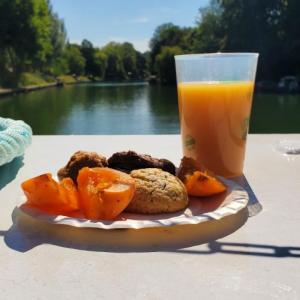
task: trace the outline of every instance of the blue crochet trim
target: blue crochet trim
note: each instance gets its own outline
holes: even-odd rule
[[[7,118],[0,118],[0,166],[7,163],[11,161],[16,157],[23,155],[26,147],[30,145],[32,135],[32,131],[31,127],[24,122],[20,120],[15,120]]]

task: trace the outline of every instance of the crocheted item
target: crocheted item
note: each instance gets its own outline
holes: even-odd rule
[[[0,118],[0,166],[7,163],[11,161],[16,157],[23,155],[26,147],[31,143],[31,139],[32,133],[31,127],[24,122],[20,120],[15,120],[7,118]]]

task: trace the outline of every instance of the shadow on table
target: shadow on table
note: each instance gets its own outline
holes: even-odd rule
[[[247,180],[245,176],[246,175],[243,175],[238,177],[232,178],[232,180],[244,188],[247,192],[249,196],[249,201],[247,207],[248,207],[248,211],[249,217],[252,217],[256,215],[261,212],[263,208],[261,204],[258,200],[255,194]]]
[[[296,257],[300,258],[300,247],[295,247],[279,246],[258,244],[238,243],[212,241],[207,244],[209,250],[191,250],[185,249],[175,250],[176,253],[195,254],[199,255],[202,254],[213,254],[217,253],[242,255],[251,256],[276,257],[280,258],[287,257]]]
[[[137,230],[130,229],[108,230],[81,228],[83,229],[68,226],[48,224],[34,219],[24,214],[20,214],[16,209],[13,213],[13,226],[7,231],[0,231],[0,235],[4,236],[5,243],[12,249],[19,252],[26,252],[37,246],[45,244],[50,244],[68,248],[90,251],[109,252],[123,253],[132,252],[152,252],[159,251],[197,255],[208,255],[217,253],[281,258],[288,257],[300,257],[300,247],[285,247],[270,245],[253,244],[243,243],[217,242],[217,240],[233,232],[242,226],[246,221],[248,217],[248,213],[247,208],[234,215],[218,220],[214,220],[196,225],[187,225],[171,227],[141,229]],[[207,248],[202,250],[183,249],[202,244],[206,244]]]
[[[246,208],[242,210],[238,213],[224,218],[220,220],[213,220],[195,225],[187,225],[139,229],[125,229],[107,230],[91,228],[79,228],[63,225],[50,224],[34,219],[17,208],[12,213],[13,225],[8,231],[3,232],[5,242],[10,248],[20,252],[26,252],[37,246],[44,244],[51,244],[63,247],[92,251],[117,252],[141,252],[164,251],[171,251],[206,243],[209,241],[218,239],[228,235],[240,228],[247,221],[248,213]]]
[[[170,227],[141,229],[137,230],[127,229],[111,230],[91,229],[87,228],[81,229],[68,226],[48,224],[34,219],[26,215],[21,215],[15,210],[13,214],[14,225],[7,231],[0,231],[0,236],[3,235],[5,242],[10,248],[20,252],[26,252],[37,246],[45,244],[50,244],[68,248],[90,251],[113,252],[119,253],[136,252],[152,252],[159,251],[197,255],[208,255],[217,253],[281,258],[288,257],[296,257],[300,258],[300,247],[285,247],[270,245],[239,243],[221,242],[215,241],[239,229],[246,222],[249,212],[245,209],[234,215],[218,220],[216,220],[195,225],[189,225]],[[206,244],[207,248],[202,250],[184,249],[195,245]]]
[[[0,166],[0,190],[6,186],[9,183],[16,178],[16,176],[21,167],[24,165],[23,160],[23,156],[15,158],[13,161],[2,166]]]

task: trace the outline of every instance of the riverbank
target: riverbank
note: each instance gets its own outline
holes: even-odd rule
[[[4,88],[5,89],[0,88],[0,97],[12,95],[22,93],[26,93],[39,90],[55,87],[60,87],[66,85],[79,84],[92,82],[88,78],[84,77],[76,79],[74,77],[70,76],[60,76],[56,82],[49,83],[36,85],[31,85],[24,87],[10,89]]]
[[[24,93],[47,88],[61,86],[62,84],[55,82],[56,83],[52,83],[41,85],[27,86],[27,87],[12,89],[0,89],[0,97],[3,96],[13,95],[15,94]]]
[[[149,83],[149,81],[141,80],[134,80],[114,81],[92,80],[86,77],[82,76],[75,78],[69,75],[64,75],[57,77],[57,82],[53,82],[44,84],[33,85],[29,85],[25,87],[15,88],[14,89],[2,88],[0,86],[0,98],[6,96],[8,96],[22,93],[26,93],[39,90],[55,87],[60,87],[68,85],[84,84],[89,83],[99,83],[109,85],[115,85],[138,84],[145,84]]]

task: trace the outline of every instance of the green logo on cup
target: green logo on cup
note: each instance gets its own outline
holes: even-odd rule
[[[196,142],[194,138],[192,136],[188,135],[185,138],[184,142],[184,146],[189,150],[191,150],[195,149]]]

